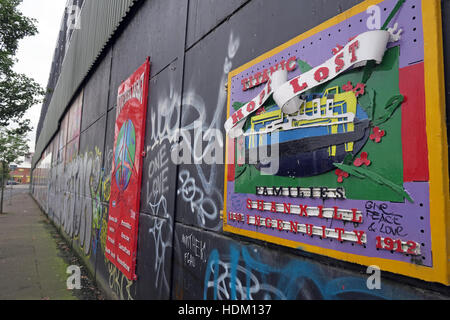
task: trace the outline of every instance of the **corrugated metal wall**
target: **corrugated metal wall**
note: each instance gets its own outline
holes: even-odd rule
[[[40,157],[42,153],[52,137],[57,131],[59,126],[59,122],[71,100],[91,68],[122,21],[137,0],[86,0],[83,5],[80,16],[80,29],[77,29],[73,32],[69,47],[63,61],[59,78],[55,87],[46,113],[41,115],[45,117],[42,122],[40,133],[36,142],[35,153],[32,163],[33,168]]]

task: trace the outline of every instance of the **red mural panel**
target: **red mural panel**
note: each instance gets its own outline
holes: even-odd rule
[[[150,62],[148,60],[124,82],[120,86],[118,92],[115,130],[114,155],[111,176],[111,193],[109,207],[109,215],[105,255],[130,280],[136,280],[135,270],[140,198],[145,129]]]
[[[405,96],[405,100],[402,105],[402,142],[403,156],[404,182],[420,181],[428,181],[429,177],[428,154],[426,130],[425,95],[424,72],[424,63],[420,63],[399,69],[399,82],[400,92]]]

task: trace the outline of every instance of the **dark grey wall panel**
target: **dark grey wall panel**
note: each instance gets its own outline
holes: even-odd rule
[[[223,125],[226,115],[226,104],[227,96],[226,91],[227,75],[232,66],[236,66],[234,59],[241,42],[233,32],[228,32],[221,26],[202,41],[186,52],[181,121],[181,133],[185,136],[180,146],[184,146],[187,157],[179,167],[177,201],[177,221],[217,231],[221,229],[220,211],[223,207],[223,190],[224,158],[223,154],[224,142],[224,134]],[[217,161],[213,158],[217,156]]]
[[[189,0],[188,23],[186,47],[188,48],[230,15],[241,6],[250,0],[229,0],[225,1],[215,0]]]
[[[173,220],[170,216],[166,219],[163,219],[149,215],[141,214],[139,221],[139,236],[138,245],[136,274],[138,278],[136,282],[136,299],[165,300],[170,299],[171,279],[172,240],[173,234]]]
[[[170,63],[175,60],[179,53],[183,52],[186,23],[187,0],[155,0],[153,1],[145,1],[133,19],[123,32],[114,45],[113,52],[112,77],[110,92],[110,108],[115,106],[117,97],[117,90],[121,82],[128,78],[138,67],[144,63],[146,58],[150,55],[151,67],[151,76],[155,75]]]
[[[366,285],[369,275],[364,272],[356,272],[319,263],[309,259],[294,256],[277,249],[269,249],[261,246],[234,240],[211,232],[199,231],[198,229],[176,224],[174,249],[178,254],[174,255],[174,277],[173,286],[174,298],[178,299],[239,300],[264,300],[268,299],[311,300],[332,299],[336,300],[409,299],[439,299],[444,297],[439,294],[406,286],[382,277],[381,281],[382,285],[380,290],[369,290]]]
[[[231,33],[235,38],[240,40],[240,47],[233,61],[233,69],[247,62],[303,33],[361,2],[361,0],[344,0],[337,3],[334,1],[309,1],[287,0],[281,1],[254,0],[237,12],[228,20],[202,41],[203,46],[210,42],[215,42],[217,46],[219,42],[225,42]],[[307,12],[307,19],[304,17]]]
[[[180,67],[180,62],[178,59],[150,80],[145,140],[146,154],[143,160],[143,170],[141,196],[141,211],[152,215],[156,215],[161,217],[174,216],[175,206],[177,171],[177,167],[171,159],[171,149],[173,141],[177,139],[180,115],[182,67]]]
[[[100,176],[102,170],[104,143],[105,131],[106,133],[107,118],[105,114],[88,128],[87,130],[81,133],[80,137],[79,160],[76,161],[83,161],[80,168],[84,173],[84,178],[86,179],[90,178],[94,184],[98,184],[101,178]],[[81,195],[92,197],[93,187],[95,186],[90,186],[90,188],[84,188]]]
[[[112,50],[109,50],[105,57],[99,65],[89,80],[84,88],[84,100],[81,130],[83,131],[105,114],[108,108],[108,102],[109,82],[111,66]]]
[[[101,153],[104,147],[104,139],[106,131],[107,119],[106,113],[99,118],[94,122],[86,129],[81,133],[80,138],[80,143],[79,154],[83,155],[86,153],[93,152],[97,149]]]

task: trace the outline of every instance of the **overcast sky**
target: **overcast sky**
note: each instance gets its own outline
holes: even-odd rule
[[[61,21],[65,8],[66,0],[24,0],[19,9],[25,16],[33,18],[37,20],[38,35],[21,40],[17,56],[18,61],[14,68],[18,72],[23,73],[32,78],[37,82],[45,89],[48,81],[54,50],[56,46],[57,37],[59,33]],[[35,137],[35,132],[40,116],[41,104],[32,107],[27,113],[26,117],[30,119],[34,128],[33,132],[29,135],[31,151],[34,151]]]

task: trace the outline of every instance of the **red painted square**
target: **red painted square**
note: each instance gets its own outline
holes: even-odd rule
[[[402,105],[402,134],[403,156],[404,182],[421,181],[429,181],[428,152],[426,130],[426,111],[425,96],[424,73],[424,63],[419,63],[414,65],[399,69],[399,86],[401,94],[405,96],[406,101]]]

